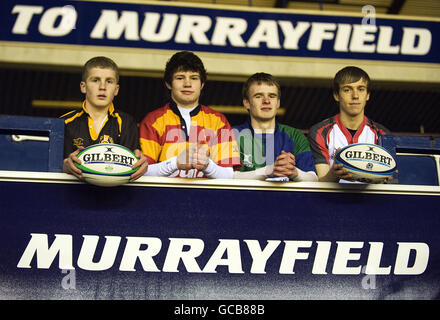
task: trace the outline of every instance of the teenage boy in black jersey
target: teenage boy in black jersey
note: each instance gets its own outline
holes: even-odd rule
[[[81,163],[77,156],[80,150],[91,145],[101,143],[113,143],[122,145],[133,151],[139,160],[134,164],[132,168],[140,167],[130,178],[130,182],[144,175],[147,170],[148,164],[145,157],[140,150],[138,128],[136,123],[132,116],[124,112],[117,110],[113,104],[114,97],[118,94],[119,88],[119,71],[115,62],[106,57],[95,57],[86,62],[83,68],[82,79],[80,86],[81,92],[85,95],[85,99],[80,110],[72,111],[60,117],[65,121],[64,151],[63,172],[74,174],[78,179],[82,179],[81,170],[76,167],[74,163]]]

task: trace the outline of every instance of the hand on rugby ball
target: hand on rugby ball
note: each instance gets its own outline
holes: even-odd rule
[[[72,174],[76,177],[81,180],[82,178],[82,171],[77,167],[73,164],[76,163],[81,164],[81,162],[77,157],[78,153],[85,148],[79,147],[76,151],[72,152],[63,162],[63,172]]]
[[[133,151],[135,155],[139,160],[130,168],[135,169],[138,167],[140,168],[137,171],[130,176],[130,181],[135,181],[146,173],[148,169],[148,163],[146,158],[139,149],[137,149]]]

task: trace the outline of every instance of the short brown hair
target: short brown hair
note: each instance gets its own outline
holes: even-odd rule
[[[192,52],[188,51],[181,51],[174,54],[168,61],[165,68],[164,75],[164,81],[170,85],[171,85],[173,79],[173,75],[177,72],[183,71],[184,72],[188,71],[195,72],[199,72],[200,79],[202,84],[206,82],[207,78],[207,73],[202,61],[199,57]]]
[[[278,98],[282,97],[281,96],[281,89],[278,81],[271,75],[267,73],[261,72],[260,73],[256,73],[247,79],[243,86],[242,91],[242,95],[243,99],[249,100],[249,99],[248,95],[250,86],[254,83],[259,83],[257,84],[265,83],[270,85],[274,85],[277,87],[278,91]]]
[[[116,81],[118,84],[119,80],[119,69],[116,63],[111,59],[107,57],[102,56],[99,56],[92,58],[85,63],[82,70],[82,81],[86,81],[88,77],[89,73],[89,70],[93,68],[101,68],[110,69],[114,70],[116,78]]]
[[[362,79],[366,82],[367,86],[367,92],[371,92],[371,82],[369,77],[367,73],[363,70],[357,67],[353,66],[347,66],[337,72],[334,78],[333,83],[333,92],[338,95],[340,87],[344,84],[356,82]]]

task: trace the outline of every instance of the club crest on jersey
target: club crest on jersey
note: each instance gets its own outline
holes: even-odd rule
[[[102,135],[100,138],[99,143],[107,143],[114,144],[114,141],[112,137],[108,135]]]
[[[84,145],[84,139],[79,137],[80,138],[74,138],[73,140],[73,144],[76,148],[83,147]]]
[[[244,154],[243,152],[243,165],[246,167],[251,167],[253,166],[252,159],[252,155],[250,154]]]

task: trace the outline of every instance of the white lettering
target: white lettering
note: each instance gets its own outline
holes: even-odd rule
[[[309,252],[298,252],[298,248],[308,248],[312,245],[312,241],[289,241],[285,241],[285,246],[280,267],[279,272],[281,274],[294,274],[295,261],[300,259],[304,260],[308,259]]]
[[[251,48],[256,48],[260,47],[260,42],[265,42],[267,47],[271,49],[280,49],[281,47],[279,41],[278,29],[276,21],[272,20],[266,20],[260,19],[257,27],[253,33],[248,41],[247,46]]]
[[[12,34],[28,34],[28,28],[32,19],[35,14],[40,14],[44,11],[42,6],[15,5],[12,11],[13,14],[18,14],[16,20],[12,29]]]
[[[336,29],[336,24],[332,23],[327,23],[313,22],[312,25],[307,46],[308,50],[316,51],[320,51],[322,47],[323,40],[329,40],[333,39],[334,35],[333,31]]]
[[[315,241],[317,242],[317,246],[314,263],[313,265],[312,274],[327,274],[326,269],[331,246],[331,242],[329,241]]]
[[[266,274],[265,269],[267,261],[273,253],[280,243],[282,241],[276,240],[268,240],[266,246],[262,251],[258,240],[244,240],[248,247],[250,253],[252,257],[252,265],[249,273],[262,274]]]
[[[418,275],[423,273],[426,269],[428,264],[429,258],[429,246],[425,243],[408,243],[398,242],[398,247],[395,265],[394,274],[403,275]],[[411,252],[414,252],[415,256],[412,266],[408,266],[409,263]]]
[[[308,29],[310,26],[310,22],[298,22],[295,28],[293,26],[291,21],[279,21],[278,23],[280,26],[284,36],[284,40],[283,47],[284,49],[295,50],[299,50],[299,45],[298,43],[300,39]]]
[[[199,239],[169,238],[170,242],[168,250],[162,271],[167,272],[179,272],[178,266],[181,259],[186,268],[187,272],[202,272],[195,258],[199,256],[203,252],[204,248],[204,244],[203,240]],[[189,246],[188,250],[184,251],[184,246]]]
[[[370,250],[369,252],[367,264],[365,268],[365,273],[368,274],[390,274],[391,266],[385,267],[380,267],[381,257],[382,257],[383,243],[381,242],[369,242],[370,246]]]
[[[175,30],[177,24],[178,18],[178,14],[173,14],[167,13],[163,14],[163,19],[159,31],[158,28],[160,17],[159,13],[150,12],[146,12],[144,22],[140,32],[140,35],[143,40],[153,42],[165,42],[171,40]]]
[[[374,25],[354,25],[350,45],[350,52],[356,52],[371,53],[375,52],[376,45],[372,43],[373,44],[366,44],[366,42],[373,42],[375,39],[375,35],[370,33],[374,33],[377,31],[377,27]]]
[[[260,19],[254,30],[248,30],[248,21],[240,17],[224,17],[212,15],[199,15],[168,13],[144,12],[144,20],[141,26],[139,22],[139,13],[135,11],[123,11],[103,9],[90,34],[90,38],[95,39],[128,40],[161,43],[172,41],[178,44],[189,44],[193,42],[198,45],[230,46],[238,48],[260,48],[292,50],[329,51],[332,46],[334,52],[374,53],[392,55],[407,55],[422,56],[430,53],[432,42],[432,32],[427,28],[401,27],[401,30],[394,30],[392,26],[382,25],[376,26],[376,15],[374,6],[367,5],[361,8],[364,15],[361,24],[282,20]],[[63,37],[75,30],[78,14],[74,6],[70,5],[49,8],[45,11],[44,6],[15,5],[10,13],[17,15],[11,30],[12,34],[25,35],[29,33],[29,28],[35,24],[35,16],[41,15],[38,25],[38,32],[42,35],[50,37]],[[308,37],[303,42],[307,41],[306,48],[301,48],[300,42],[304,37]],[[247,43],[242,37],[250,33]],[[331,41],[328,45],[323,41]],[[396,36],[402,34],[401,39]]]
[[[429,52],[431,48],[432,36],[430,30],[423,28],[417,28],[403,27],[403,32],[401,49],[401,53],[407,55],[425,55]]]
[[[364,242],[344,241],[336,241],[337,246],[334,256],[330,257],[332,245],[332,241],[316,241],[316,248],[311,251],[313,241],[299,241],[285,240],[282,255],[280,259],[279,274],[295,274],[295,263],[299,260],[308,260],[311,255],[313,261],[309,261],[304,265],[311,269],[312,274],[327,275],[327,268],[332,267],[332,274],[351,275],[357,275],[362,272],[368,275],[389,275],[393,267],[395,275],[420,275],[427,269],[430,254],[428,244],[415,242],[397,242],[397,251],[394,266],[385,266],[381,266],[384,246],[384,242],[369,242],[369,249],[364,247]],[[120,271],[136,271],[136,263],[140,262],[144,272],[180,272],[179,266],[182,262],[188,273],[217,273],[217,266],[227,266],[228,273],[243,274],[241,247],[240,239],[218,239],[219,243],[213,252],[206,252],[203,239],[190,238],[169,238],[169,244],[158,259],[165,261],[161,271],[157,266],[154,259],[161,252],[162,242],[160,238],[148,237],[127,237],[119,268]],[[73,242],[72,235],[64,234],[57,234],[49,247],[47,234],[32,233],[29,241],[18,263],[17,268],[32,268],[31,263],[39,269],[49,269],[57,256],[59,261],[58,266],[61,270],[74,270],[73,261]],[[104,271],[113,267],[120,249],[121,236],[106,236],[104,245],[99,246],[99,235],[83,235],[83,242],[77,260],[77,266],[83,270],[96,271]],[[250,267],[250,274],[266,274],[266,267],[269,260],[280,245],[281,240],[268,240],[264,247],[260,247],[260,240],[247,239],[242,241],[247,245],[248,253],[244,257],[252,260],[245,264]],[[204,261],[208,257],[205,267],[201,268],[197,260],[199,258]],[[362,269],[359,261],[362,257],[366,264]],[[363,278],[367,281],[373,278]],[[277,265],[276,261],[271,265]]]
[[[120,38],[123,32],[125,34],[125,40],[139,40],[138,27],[138,16],[137,12],[129,11],[122,11],[121,15],[118,19],[118,12],[115,10],[102,10],[98,21],[95,26],[90,35],[91,38],[99,39],[103,39],[106,32],[107,38],[115,40]]]
[[[36,256],[37,264],[37,268],[42,269],[49,269],[57,254],[59,255],[59,269],[74,269],[72,262],[73,247],[72,246],[72,236],[67,234],[55,234],[55,238],[50,247],[50,249],[48,243],[48,234],[43,234],[31,233],[31,238],[26,248],[17,265],[18,268],[31,268],[30,264],[34,256]]]
[[[389,26],[380,26],[379,29],[380,30],[378,40],[377,47],[377,51],[378,53],[387,54],[398,54],[401,47],[397,45],[391,46],[393,32],[393,28]]]
[[[84,235],[83,238],[84,238],[81,250],[78,259],[77,264],[79,268],[86,270],[97,271],[101,271],[106,270],[112,267],[114,263],[118,250],[121,238],[116,236],[105,236],[106,240],[104,247],[102,251],[101,257],[99,262],[93,262],[94,255],[96,251],[99,239],[99,236],[88,235]]]
[[[155,256],[160,252],[162,244],[161,240],[159,238],[147,237],[126,237],[127,241],[126,245],[119,270],[124,271],[136,271],[135,264],[138,258],[142,265],[144,271],[155,272],[160,272],[155,263],[152,256]],[[141,246],[144,246],[147,245],[146,249],[141,250]]]
[[[338,29],[336,35],[334,46],[334,50],[338,52],[348,52],[348,45],[349,43],[352,26],[348,24],[338,24]]]
[[[212,22],[210,17],[206,16],[192,15],[188,15],[182,14],[180,17],[180,21],[178,29],[176,33],[175,40],[176,43],[184,43],[189,44],[192,36],[195,43],[198,44],[209,45],[210,42],[205,33],[210,29]]]
[[[217,273],[216,268],[220,265],[224,265],[228,266],[228,271],[231,273],[244,273],[242,266],[239,240],[227,239],[219,239],[219,244],[207,263],[204,268],[202,272],[211,273]],[[224,259],[221,257],[226,253],[227,257]]]
[[[235,47],[245,47],[246,45],[241,36],[245,32],[247,28],[247,21],[241,18],[235,18],[217,17],[216,22],[211,41],[212,45],[222,46],[226,46],[226,40],[228,39],[231,45]]]
[[[337,241],[337,246],[332,273],[335,274],[360,274],[361,266],[355,267],[347,267],[348,260],[360,260],[360,253],[352,253],[349,251],[353,248],[359,248],[359,249],[363,247],[363,242],[349,242]]]
[[[48,9],[43,15],[40,21],[39,26],[39,32],[44,35],[57,37],[64,36],[70,33],[75,27],[76,22],[77,18],[77,13],[73,6],[66,6],[64,7],[56,7]],[[57,27],[55,23],[60,16],[61,20]]]

